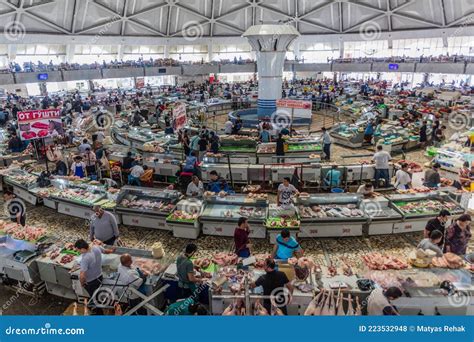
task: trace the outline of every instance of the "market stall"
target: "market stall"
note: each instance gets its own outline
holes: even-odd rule
[[[301,218],[300,237],[332,237],[355,236],[361,236],[363,232],[363,228],[369,219],[362,209],[361,211],[362,196],[353,194],[324,194],[316,195],[300,196],[297,201],[299,212]]]
[[[250,238],[266,238],[266,230],[263,225],[267,217],[268,203],[266,194],[250,194],[248,195],[233,195],[223,197],[217,196],[206,197],[204,209],[200,217],[200,221],[203,226],[203,233],[207,235],[226,236],[234,236],[234,232],[240,217],[244,217],[248,218],[250,229]]]
[[[403,216],[403,221],[394,224],[393,229],[393,233],[401,233],[417,231],[423,231],[428,220],[437,216],[442,209],[448,209],[452,215],[462,214],[464,210],[460,205],[447,196],[436,192],[429,192],[431,193],[405,194],[388,195],[387,197],[390,201],[390,207],[395,210]]]
[[[170,213],[166,219],[166,226],[173,231],[173,236],[188,239],[198,239],[202,229],[202,224],[199,218],[203,210],[203,201],[195,198],[190,198],[188,199],[184,199],[178,202],[174,210]]]
[[[51,180],[52,187],[38,189],[37,195],[45,200],[45,205],[56,210],[60,213],[71,216],[89,220],[93,214],[92,209],[93,205],[100,205],[105,209],[111,211],[115,208],[115,199],[113,194],[109,192],[97,182],[84,179],[79,179],[73,180],[72,178],[65,177],[61,178],[56,178]]]
[[[140,187],[124,186],[121,190],[117,199],[117,204],[116,213],[121,216],[122,222],[126,225],[165,230],[171,230],[166,224],[166,219],[169,213],[173,211],[177,203],[182,196],[178,191],[163,189],[144,188]]]
[[[4,179],[5,183],[13,187],[13,193],[18,197],[24,200],[33,205],[35,205],[38,203],[38,199],[31,191],[38,186],[38,175],[32,174],[22,169],[17,168],[13,168],[8,171]]]

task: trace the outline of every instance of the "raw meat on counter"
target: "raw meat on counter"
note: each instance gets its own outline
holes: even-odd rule
[[[441,202],[437,200],[420,200],[422,201],[406,202],[394,202],[395,206],[397,206],[403,213],[408,214],[420,214],[439,213],[442,209],[446,209],[451,211],[458,208],[457,204],[450,202]]]
[[[440,257],[434,257],[431,262],[433,266],[437,267],[442,268],[461,269],[460,268],[464,267],[464,262],[462,258],[452,253],[447,253]]]
[[[193,263],[195,267],[202,269],[207,269],[212,263],[212,261],[210,259],[206,258],[201,258],[194,260],[194,262]]]
[[[228,253],[220,252],[222,253],[218,253],[213,256],[213,262],[218,265],[221,266],[225,266],[236,265],[238,261],[238,256],[234,253]]]
[[[286,217],[271,217],[267,219],[266,224],[267,228],[275,229],[290,228],[297,228],[300,226],[300,222],[296,216],[292,217],[288,217],[284,216]]]
[[[24,227],[15,223],[11,222],[4,221],[0,221],[0,232],[2,232],[6,235],[10,235],[13,238],[19,240],[23,240],[32,242],[36,242],[45,236],[47,233],[46,229],[37,227],[29,226]]]
[[[400,258],[392,256],[387,255],[383,255],[380,253],[375,252],[362,256],[362,258],[368,268],[372,270],[387,270],[391,269],[396,270],[404,269],[408,268],[408,263]]]
[[[134,258],[133,261],[134,266],[138,267],[139,269],[148,273],[148,274],[155,275],[159,274],[162,270],[163,268],[161,264],[154,260],[150,259],[138,258]]]
[[[265,260],[272,257],[271,256],[270,254],[256,254],[254,256],[256,260],[254,267],[258,269],[263,269],[265,266]]]
[[[158,210],[164,212],[169,212],[174,209],[175,205],[170,203],[170,204],[164,203],[166,202],[158,201],[159,202],[154,201],[139,199],[141,200],[129,200],[126,199],[122,200],[121,205],[128,208],[132,208],[148,210]]]
[[[103,196],[100,194],[95,194],[89,191],[84,189],[73,188],[69,188],[59,192],[58,192],[56,196],[60,198],[63,198],[77,201],[89,203],[93,203]]]
[[[349,204],[345,206],[335,205],[323,205],[319,206],[317,205],[310,207],[300,206],[299,208],[300,214],[302,218],[316,218],[339,217],[341,218],[346,217],[363,217],[365,214],[354,205]]]
[[[67,254],[63,256],[62,257],[59,262],[63,265],[65,265],[73,261],[74,261],[74,256],[72,255]]]
[[[360,305],[357,300],[356,310],[354,310],[354,306],[352,298],[350,294],[346,300],[342,294],[335,295],[333,291],[327,291],[323,289],[310,303],[307,308],[304,314],[306,316],[330,316],[361,315],[361,309]],[[343,301],[347,301],[347,312],[344,312]]]
[[[187,213],[183,211],[179,210],[176,210],[169,216],[168,217],[169,220],[175,221],[192,222],[198,218],[199,214],[197,213]]]

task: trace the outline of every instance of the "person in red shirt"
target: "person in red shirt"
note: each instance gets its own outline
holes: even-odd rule
[[[241,217],[238,222],[238,227],[235,229],[234,234],[235,252],[239,257],[243,258],[247,258],[251,255],[250,248],[250,242],[249,238],[250,230],[247,218]]]

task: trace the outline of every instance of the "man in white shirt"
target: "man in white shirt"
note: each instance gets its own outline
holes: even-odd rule
[[[283,183],[279,185],[278,190],[278,205],[280,206],[284,209],[291,209],[292,207],[292,199],[294,194],[299,195],[299,191],[291,184],[290,183],[290,179],[287,177],[285,177]]]
[[[133,262],[132,257],[128,254],[123,254],[120,258],[121,263],[118,267],[118,285],[123,286],[123,290],[127,292],[125,295],[129,302],[129,306],[131,309],[136,306],[141,302],[141,298],[136,294],[129,290],[134,289],[138,291],[141,286],[145,282],[147,274],[137,268],[133,267]],[[142,315],[146,315],[146,309],[141,308],[137,310],[137,314]]]
[[[197,176],[193,176],[192,179],[187,188],[186,195],[189,197],[202,197],[204,191],[203,184],[199,179]]]
[[[323,136],[322,134],[323,146],[323,151],[325,155],[325,159],[326,161],[330,161],[331,153],[331,148],[332,140],[326,128],[324,127],[322,128]]]
[[[87,139],[84,139],[82,143],[79,147],[79,149],[78,147],[80,153],[83,154],[86,152],[86,149],[91,149],[91,145],[89,144]]]
[[[383,151],[383,147],[380,145],[377,146],[377,151],[374,155],[373,160],[375,163],[375,186],[379,188],[379,184],[380,179],[384,179],[384,187],[387,188],[391,186],[390,181],[389,169],[390,169],[389,163],[392,158],[390,154],[386,151]]]
[[[232,133],[233,123],[230,119],[225,123],[224,128],[224,133],[227,135],[231,135]]]
[[[102,144],[105,139],[105,135],[103,131],[101,130],[97,132],[97,141]]]
[[[408,164],[404,163],[402,164],[401,165],[401,169],[396,172],[395,179],[396,177],[395,187],[400,190],[406,190],[410,188],[411,186],[411,176],[408,171]]]
[[[364,195],[366,197],[368,197],[373,196],[374,192],[374,187],[372,183],[368,182],[369,183],[361,184],[356,193]]]
[[[143,168],[139,163],[131,168],[129,177],[128,178],[129,185],[134,185],[141,186],[141,183],[140,178],[144,173],[145,172]]]

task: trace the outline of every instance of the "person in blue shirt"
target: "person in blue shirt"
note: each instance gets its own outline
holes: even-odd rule
[[[283,229],[276,239],[276,243],[273,250],[272,254],[272,258],[279,260],[283,260],[285,261],[290,258],[295,257],[299,258],[303,256],[303,251],[301,247],[294,237],[290,236],[290,231],[287,229]]]
[[[194,151],[192,151],[189,156],[186,157],[186,159],[185,164],[183,168],[183,172],[189,172],[195,174],[196,174],[198,164],[199,164],[198,160]]]
[[[229,193],[231,190],[228,184],[223,178],[219,177],[218,173],[215,171],[211,171],[210,174],[210,181],[208,185],[208,191],[215,192],[213,193],[218,193],[222,191]]]
[[[259,138],[262,143],[269,143],[271,141],[270,134],[267,128],[265,126],[260,133],[260,134]]]
[[[7,114],[3,111],[4,110],[0,108],[0,126],[4,126],[7,120],[6,115]]]
[[[367,143],[371,144],[373,135],[374,135],[374,124],[372,120],[371,119],[368,123],[364,133],[364,141]]]
[[[336,187],[340,186],[341,175],[341,171],[339,170],[337,165],[334,165],[330,171],[326,174],[325,180],[325,184],[328,186],[332,187]]]

